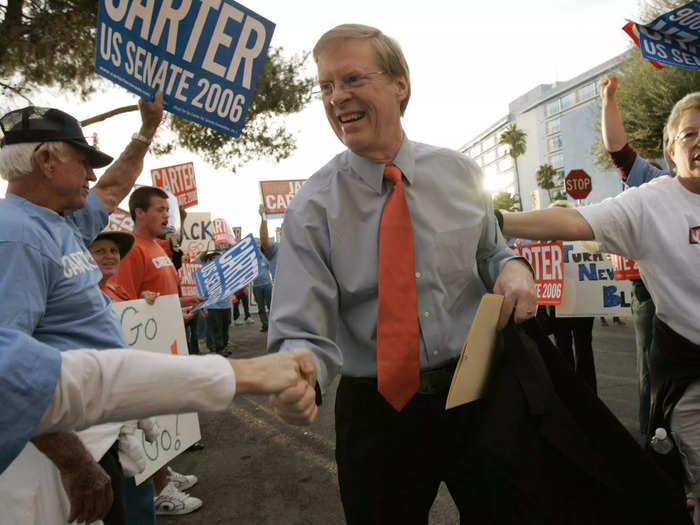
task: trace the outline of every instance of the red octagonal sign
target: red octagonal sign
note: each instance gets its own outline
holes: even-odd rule
[[[583,170],[579,169],[571,170],[565,178],[565,187],[566,191],[572,198],[577,200],[584,199],[590,194],[592,187],[592,181],[590,176]]]

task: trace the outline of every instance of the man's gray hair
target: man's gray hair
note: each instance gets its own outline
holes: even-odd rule
[[[22,143],[6,145],[0,149],[0,176],[7,181],[18,179],[32,172],[35,167],[34,158],[35,151],[45,148],[61,160],[65,160],[67,153],[67,144],[62,142],[34,142],[32,143]]]
[[[401,114],[403,115],[407,106],[411,93],[409,68],[399,44],[392,38],[384,34],[380,30],[370,26],[355,24],[342,24],[328,31],[320,37],[313,50],[313,56],[316,63],[319,55],[326,45],[337,40],[358,39],[368,39],[374,49],[378,65],[392,80],[405,75],[407,83],[407,95],[400,105]]]

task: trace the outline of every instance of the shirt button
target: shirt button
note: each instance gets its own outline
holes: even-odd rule
[[[416,272],[415,275],[416,278],[421,278],[421,274],[420,272]]]
[[[430,318],[431,315],[430,312],[426,311],[424,313],[424,317],[426,318]]]

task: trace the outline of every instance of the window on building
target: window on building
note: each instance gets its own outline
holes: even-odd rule
[[[484,151],[496,145],[496,139],[495,135],[491,135],[483,141],[482,142],[482,148]]]
[[[551,155],[549,158],[549,164],[556,169],[559,169],[564,167],[564,159],[563,154],[559,153],[557,154]]]
[[[561,108],[559,99],[557,99],[547,104],[545,108],[545,112],[547,116],[550,116],[560,112]]]
[[[581,101],[587,100],[596,96],[596,82],[591,83],[587,84],[582,87],[578,89],[578,100]]]
[[[476,158],[481,152],[481,145],[482,144],[478,143],[477,144],[471,147],[469,151],[469,155],[473,158]]]
[[[575,93],[572,92],[562,97],[561,98],[561,109],[562,111],[567,109],[573,106],[576,102]]]
[[[512,158],[509,156],[501,159],[498,163],[498,167],[499,171],[503,172],[511,168],[512,168],[514,163]]]
[[[507,144],[502,144],[498,146],[497,151],[497,155],[499,158],[509,154],[510,148]]]
[[[553,133],[556,133],[560,131],[560,118],[556,118],[545,122],[546,132],[546,134],[549,135]]]
[[[494,149],[489,151],[483,155],[484,163],[488,164],[492,162],[496,159],[496,150]]]
[[[562,142],[561,135],[556,135],[554,136],[549,138],[547,143],[548,145],[548,152],[551,152],[556,151],[562,148]]]
[[[496,165],[489,165],[484,168],[483,172],[486,177],[492,177],[497,175],[498,171]]]
[[[564,185],[564,179],[565,175],[563,167],[556,170],[555,182],[559,185],[562,186]]]

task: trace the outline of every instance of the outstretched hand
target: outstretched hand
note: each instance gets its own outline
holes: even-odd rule
[[[297,359],[298,365],[299,380],[291,384],[286,388],[270,396],[270,401],[277,415],[286,422],[297,425],[310,425],[318,415],[318,408],[316,404],[316,384],[317,372],[310,352],[305,349],[299,349],[292,352],[280,352],[280,354],[291,353]]]

